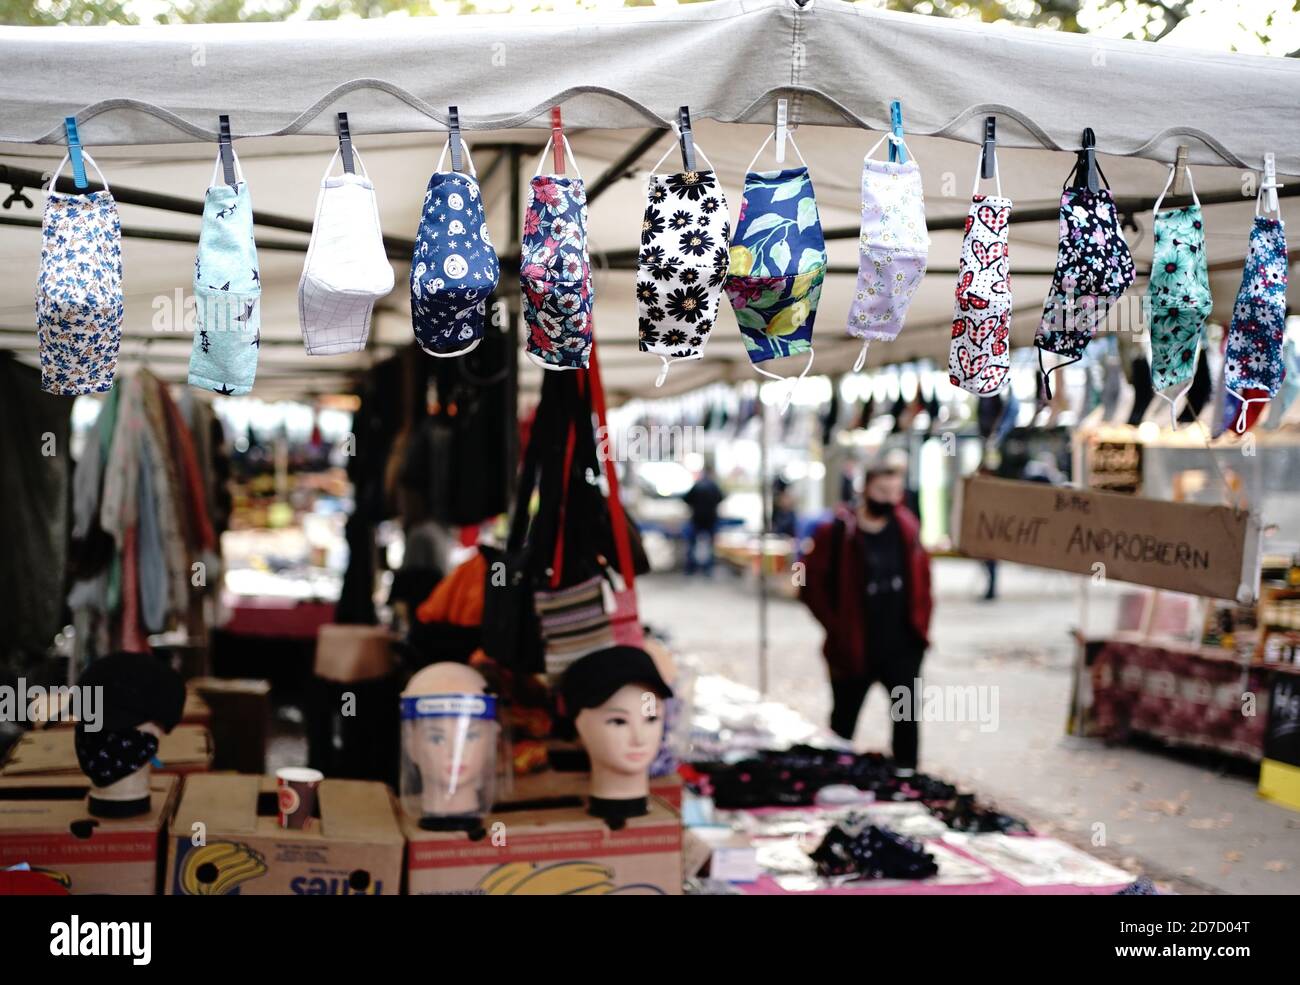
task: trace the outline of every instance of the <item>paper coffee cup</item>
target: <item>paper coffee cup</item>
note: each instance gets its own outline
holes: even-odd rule
[[[301,767],[288,767],[277,770],[276,775],[278,794],[278,819],[281,827],[291,829],[309,829],[313,824],[317,798],[317,788],[324,777],[320,771]]]

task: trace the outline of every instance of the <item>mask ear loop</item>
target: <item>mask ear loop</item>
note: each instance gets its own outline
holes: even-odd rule
[[[460,139],[460,146],[465,157],[466,162],[468,166],[470,175],[477,180],[477,173],[471,157],[468,146],[462,136]],[[444,160],[450,146],[451,140],[450,134],[440,154],[435,170],[441,173]]]
[[[752,172],[754,167],[765,148],[775,139],[774,133],[769,132],[767,136],[756,152],[746,169],[747,172]],[[786,139],[795,152],[795,153],[801,163],[806,169],[807,165],[793,138],[792,133],[787,132]]]
[[[581,174],[566,135],[561,134],[561,139],[564,145],[568,160],[572,165],[575,176],[581,179]],[[540,176],[542,172],[542,168],[547,156],[551,149],[553,140],[553,134],[545,144],[537,166],[534,173],[534,177]]]
[[[995,154],[994,154],[994,176],[996,191],[996,195],[999,199],[1003,197],[1000,181],[1000,165]],[[972,200],[979,191],[979,187],[981,179],[981,172],[979,166],[977,165],[972,191]]]
[[[44,190],[47,195],[52,191],[59,175],[70,159],[69,155],[65,154],[58,166],[51,174],[49,184],[45,186]],[[110,191],[109,184],[88,151],[82,148],[82,156],[94,169],[104,187],[104,191]]]
[[[236,176],[237,185],[244,183],[244,178],[238,157],[232,146],[230,150],[233,168]],[[215,187],[225,182],[219,182],[218,178],[221,172],[221,156],[219,152],[214,163],[214,168],[212,178],[210,182],[210,187]]]
[[[808,361],[797,377],[785,377],[765,370],[757,365],[753,365],[753,369],[760,374],[778,382],[789,382],[790,386],[782,402],[779,414],[784,417],[792,403],[793,397],[799,385],[808,373],[813,363],[815,350],[810,348]]]
[[[861,372],[867,358],[868,350],[872,340],[865,337],[862,341],[862,347],[855,361],[853,368],[853,373]]]

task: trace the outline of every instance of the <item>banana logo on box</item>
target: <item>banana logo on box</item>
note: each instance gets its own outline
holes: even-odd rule
[[[218,841],[192,849],[183,857],[179,874],[180,891],[188,895],[225,895],[235,893],[240,884],[266,873],[267,867],[263,856],[244,843]]]
[[[592,862],[570,861],[542,867],[530,862],[508,863],[498,866],[484,875],[475,888],[479,892],[486,895],[663,895],[663,890],[648,884],[631,884],[619,887],[613,882],[614,872],[609,867]]]

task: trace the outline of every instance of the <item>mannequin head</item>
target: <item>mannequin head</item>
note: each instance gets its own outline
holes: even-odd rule
[[[648,796],[648,771],[660,747],[664,725],[664,700],[673,694],[651,655],[640,648],[620,646],[591,653],[575,662],[566,671],[560,687],[566,713],[572,717],[577,732],[591,760],[591,796],[600,800],[631,800]]]
[[[498,730],[494,699],[487,695],[487,681],[473,668],[458,663],[434,663],[413,675],[402,696],[404,768],[403,773],[403,804],[410,813],[421,817],[480,816],[491,804]]]

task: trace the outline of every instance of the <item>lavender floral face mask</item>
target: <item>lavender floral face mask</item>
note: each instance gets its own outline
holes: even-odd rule
[[[919,166],[909,151],[906,163],[872,160],[872,155],[885,139],[893,139],[891,134],[877,142],[864,159],[861,183],[861,224],[858,279],[846,326],[849,334],[863,340],[863,348],[854,369],[861,370],[871,340],[894,340],[901,331],[908,308],[926,270],[929,244]]]

